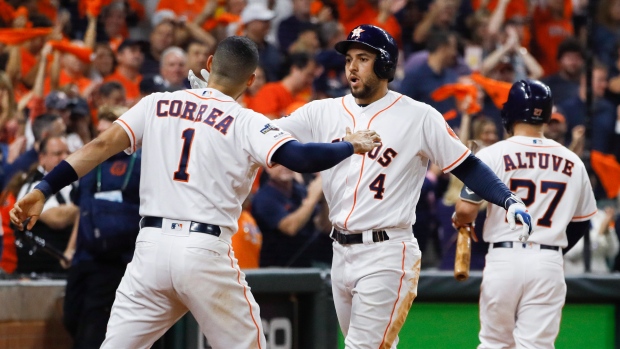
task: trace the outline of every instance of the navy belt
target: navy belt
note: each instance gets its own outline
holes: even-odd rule
[[[197,222],[190,222],[189,232],[203,233],[219,237],[221,233],[221,230],[219,226],[215,225]],[[140,228],[148,227],[157,228],[162,228],[163,224],[163,217],[154,217],[148,216],[142,218],[140,222]]]
[[[512,248],[514,244],[514,243],[509,241],[504,241],[506,242],[497,242],[492,244],[493,248]],[[559,251],[560,247],[556,246],[552,246],[548,245],[540,244],[540,249]],[[526,243],[515,243],[517,244],[522,244],[525,248]]]
[[[363,244],[363,234],[344,234],[339,231],[334,230],[331,236],[333,240],[334,240],[343,245],[356,244]],[[376,230],[372,232],[373,242],[380,242],[384,241],[389,240],[389,237],[385,230]]]

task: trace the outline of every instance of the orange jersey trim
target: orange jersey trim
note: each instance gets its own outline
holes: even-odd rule
[[[200,99],[207,100],[213,100],[221,102],[234,102],[234,100],[222,100],[212,97],[203,97],[195,94],[187,90],[183,90],[183,91],[188,93]]]
[[[471,152],[470,151],[468,148],[458,159],[448,166],[441,170],[444,172],[451,168],[452,167],[461,160],[467,155]]]
[[[388,106],[385,108],[379,111],[369,120],[367,128],[369,128],[371,123],[374,119],[376,117],[381,113],[386,110],[393,106],[393,105],[401,99],[403,95],[399,95],[401,96],[397,98],[397,99]]]
[[[134,133],[130,126],[123,120],[122,119],[118,119],[116,120],[122,123],[122,124],[126,126],[129,130],[131,134],[133,142],[132,147],[132,152],[135,152],[137,146],[136,142],[136,138]]]
[[[238,275],[238,281],[237,279],[238,284],[242,286],[244,290],[244,296],[248,305],[250,313],[250,315],[257,330],[257,344],[259,349],[262,349],[260,341],[260,329],[255,318],[253,313],[251,304],[247,296],[247,287],[241,283],[241,273],[240,269],[234,267],[234,263],[233,260],[230,255],[231,251],[231,247],[229,246],[228,256],[231,262],[231,267],[235,270],[237,271]]]
[[[342,105],[346,112],[351,116],[353,123],[353,127],[355,128],[356,123],[355,119],[353,115],[347,108],[344,102],[344,97],[342,97],[341,102],[342,100]]]
[[[597,210],[595,210],[595,211],[587,215],[583,216],[576,216],[572,218],[573,220],[576,219],[581,219],[590,217],[594,215],[599,211]]]
[[[395,311],[398,302],[400,298],[400,292],[402,287],[403,281],[405,274],[405,258],[406,246],[404,242],[402,242],[403,246],[402,259],[402,274],[400,280],[396,301],[394,303],[393,307],[388,324],[384,332],[384,333],[381,344],[380,344],[379,348],[383,348],[383,346],[385,342],[385,338],[392,323],[393,315]]]
[[[271,154],[274,149],[275,148],[283,142],[287,140],[294,139],[292,136],[289,136],[282,139],[272,146],[267,155],[266,161],[265,163],[267,164],[268,168],[271,168],[274,167],[269,165],[269,160],[271,156]]]
[[[362,176],[364,168],[365,156],[366,158],[365,154],[360,154],[363,156],[362,160],[362,164],[358,180],[354,194],[354,202],[350,212],[347,217],[344,223],[345,230],[347,228],[347,224],[349,219],[353,212],[356,205],[357,194],[359,186]]]

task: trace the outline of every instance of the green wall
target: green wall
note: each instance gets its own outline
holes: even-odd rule
[[[400,339],[398,348],[403,349],[413,348],[418,349],[459,349],[476,348],[478,341],[477,337],[479,329],[478,304],[448,303],[414,303],[407,320],[399,335]],[[615,305],[585,304],[569,304],[564,307],[560,332],[556,342],[556,349],[589,348],[587,349],[613,349],[615,337]],[[339,340],[339,348],[344,348],[343,338],[340,333]]]

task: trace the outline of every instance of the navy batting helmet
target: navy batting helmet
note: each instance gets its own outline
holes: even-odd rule
[[[541,124],[549,122],[552,112],[553,102],[551,90],[547,85],[537,80],[531,80],[521,80],[513,84],[509,92],[508,100],[504,104],[501,113],[502,121],[507,132],[512,133],[512,127],[515,122],[522,122],[532,124]]]
[[[395,73],[398,56],[398,47],[393,37],[384,30],[372,25],[364,24],[357,27],[350,32],[346,40],[338,42],[335,46],[335,49],[345,56],[349,47],[353,43],[358,43],[367,46],[377,52],[377,57],[374,64],[374,71],[380,79],[385,79],[392,81]]]

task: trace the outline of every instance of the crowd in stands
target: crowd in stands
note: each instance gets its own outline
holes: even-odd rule
[[[121,203],[137,203],[135,178],[121,188],[124,178],[130,178],[135,161],[128,157],[118,158],[98,170],[82,190],[83,180],[48,200],[35,231],[62,251],[68,260],[61,264],[40,252],[31,253],[9,223],[8,212],[17,198],[23,196],[55,165],[107,128],[123,112],[148,94],[190,88],[186,75],[190,69],[198,76],[220,40],[231,35],[244,35],[256,43],[261,57],[254,83],[237,102],[275,120],[316,99],[341,97],[349,93],[344,57],[336,52],[333,45],[362,23],[374,24],[388,31],[399,43],[398,67],[389,88],[436,108],[465,144],[476,150],[506,137],[499,114],[512,82],[527,78],[540,79],[551,87],[556,108],[545,134],[580,155],[589,168],[600,211],[592,221],[591,244],[594,272],[620,271],[616,223],[620,183],[620,0],[598,0],[596,13],[588,14],[587,1],[569,0],[231,0],[0,0],[0,169],[2,230],[0,267],[5,274],[60,273],[82,261],[98,260],[98,253],[112,247],[89,242],[88,237],[98,238],[100,221],[87,215],[102,211],[90,199],[118,202],[119,198],[110,192],[121,189]],[[331,258],[330,226],[320,176],[294,173],[282,167],[261,170],[239,221],[239,230],[232,243],[241,268],[330,266]],[[413,229],[424,255],[423,268],[453,269],[456,234],[450,220],[462,183],[431,164],[426,176]],[[588,119],[585,60],[589,51],[594,55],[592,78],[593,111]],[[566,256],[568,272],[583,273],[583,243]],[[482,241],[473,244],[472,269],[482,269],[487,246]],[[585,17],[594,15],[594,47],[587,51]],[[119,188],[101,190],[101,172],[118,180]],[[477,227],[483,227],[485,209],[478,216]],[[126,248],[116,261],[127,262]],[[129,224],[134,218],[122,216]]]

